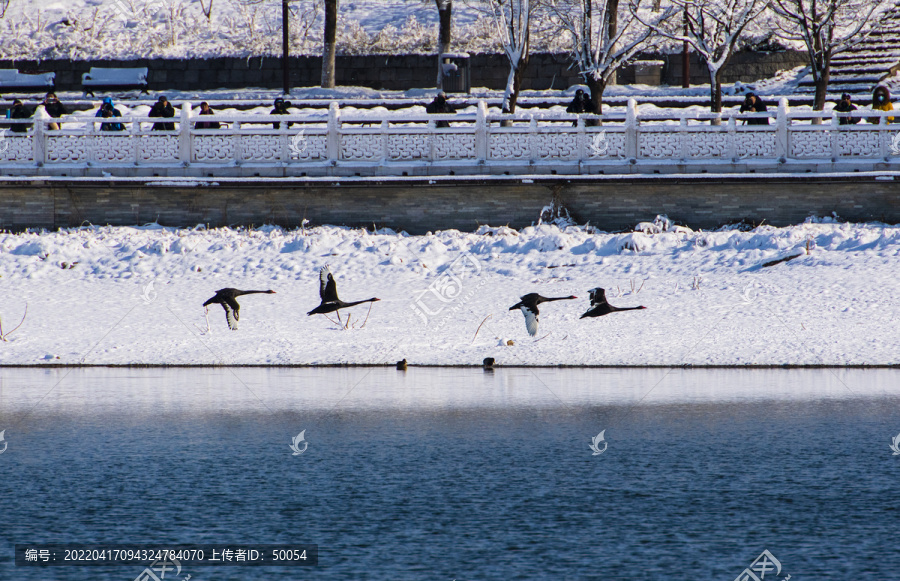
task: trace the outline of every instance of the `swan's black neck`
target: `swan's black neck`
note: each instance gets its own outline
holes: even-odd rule
[[[346,303],[342,301],[342,308],[352,307],[353,306],[369,302],[374,302],[378,300],[380,299],[378,299],[373,297],[373,298],[366,299],[364,300]]]

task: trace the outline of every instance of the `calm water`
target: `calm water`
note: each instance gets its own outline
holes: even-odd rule
[[[476,580],[480,579],[733,580],[766,548],[783,564],[780,579],[890,580],[900,578],[896,535],[900,522],[900,460],[888,447],[900,430],[900,371],[842,370],[496,370],[412,368],[404,373],[392,369],[52,370],[0,369],[0,426],[8,446],[0,458],[0,580],[134,580],[143,567],[33,569],[13,566],[11,549],[16,542],[175,543],[318,543],[320,564],[314,569],[185,567],[193,580],[368,579]],[[288,445],[302,429],[309,449],[294,457]],[[607,451],[594,457],[588,444],[603,429]]]

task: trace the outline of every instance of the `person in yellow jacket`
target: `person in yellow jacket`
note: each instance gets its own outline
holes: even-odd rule
[[[887,87],[883,86],[877,86],[874,90],[873,94],[872,107],[872,111],[893,111],[890,93]],[[875,124],[879,123],[879,118],[874,117],[869,119],[869,122]],[[886,123],[893,123],[895,118],[891,116],[886,119]]]

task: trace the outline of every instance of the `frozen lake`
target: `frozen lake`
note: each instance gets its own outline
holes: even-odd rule
[[[270,543],[319,544],[319,565],[314,569],[185,567],[178,579],[422,579],[475,579],[732,580],[766,550],[778,560],[781,571],[769,570],[764,578],[885,580],[900,571],[900,553],[893,549],[900,500],[896,493],[900,462],[888,446],[900,430],[900,370],[496,369],[410,368],[406,373],[387,368],[43,369],[0,369],[0,500],[0,578],[22,580],[129,580],[137,578],[144,567],[14,567],[14,543]],[[294,456],[289,445],[303,430],[305,451]],[[602,430],[604,437],[595,456],[589,445]]]

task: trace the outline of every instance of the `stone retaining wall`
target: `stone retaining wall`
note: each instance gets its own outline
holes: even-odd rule
[[[780,226],[799,223],[810,215],[829,216],[833,211],[845,220],[900,223],[900,180],[879,179],[870,176],[842,176],[707,178],[696,177],[656,178],[533,179],[533,184],[520,179],[338,180],[279,179],[229,180],[164,181],[156,185],[140,180],[54,180],[40,179],[0,181],[0,229],[18,231],[28,228],[76,227],[85,222],[97,225],[132,225],[158,221],[162,225],[185,227],[208,223],[209,227],[272,224],[294,228],[307,218],[313,224],[390,227],[415,234],[444,229],[475,230],[479,224],[509,225],[517,229],[534,223],[555,192],[579,223],[588,222],[604,230],[629,229],[662,213],[693,228],[712,228],[743,219]]]
[[[150,89],[155,90],[183,90],[188,91],[253,87],[278,88],[282,86],[281,59],[274,57],[235,58],[224,57],[209,59],[152,59],[89,61],[52,60],[38,61],[21,61],[0,60],[0,68],[17,68],[23,72],[56,72],[56,90],[81,91],[81,76],[92,67],[148,67],[150,71]],[[344,86],[363,86],[375,89],[396,90],[434,87],[436,72],[436,57],[432,55],[369,55],[365,56],[339,56],[336,63],[337,83]],[[795,51],[767,53],[742,53],[735,55],[723,73],[725,82],[748,82],[772,76],[779,70],[805,65],[805,54]],[[567,54],[533,54],[524,76],[523,89],[564,89],[581,81]],[[501,90],[505,86],[508,72],[505,56],[498,54],[477,54],[470,58],[472,86]],[[291,82],[294,87],[318,86],[321,78],[321,58],[316,56],[291,57]],[[644,55],[635,60],[662,60],[666,62],[662,75],[664,84],[681,85],[681,55]],[[692,55],[692,84],[708,82],[704,66],[696,55]],[[619,73],[618,82],[623,84],[634,83],[634,66],[628,66]]]

